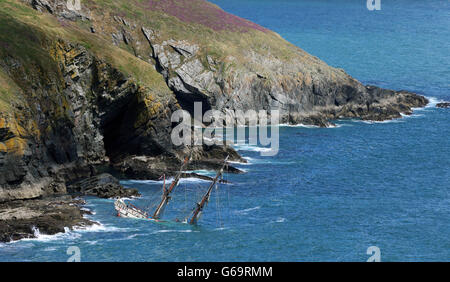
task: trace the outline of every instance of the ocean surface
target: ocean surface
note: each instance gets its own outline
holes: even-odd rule
[[[354,120],[337,121],[337,127],[328,129],[280,126],[280,153],[273,157],[261,157],[262,146],[235,146],[250,162],[246,165],[236,165],[247,174],[224,176],[233,184],[223,185],[214,193],[198,227],[172,223],[156,224],[145,221],[119,218],[114,215],[113,200],[87,198],[87,207],[95,213],[89,217],[102,225],[52,236],[40,234],[39,238],[0,245],[0,261],[65,261],[69,258],[68,247],[79,247],[81,261],[365,261],[370,258],[366,250],[371,246],[379,247],[382,261],[450,261],[450,110],[434,108],[437,101],[450,99],[450,1],[382,0],[382,11],[368,11],[365,0],[302,1],[274,0],[213,0],[217,4],[228,11],[256,22],[277,32],[288,40],[333,66],[342,68],[362,82],[399,90],[404,89],[423,94],[433,101],[427,108],[416,110],[412,116],[389,122],[371,123]],[[194,205],[209,183],[191,178],[180,183],[166,214],[167,219],[183,218]],[[159,198],[161,191],[161,182],[123,180],[124,186],[139,188],[144,197],[131,202],[143,207]]]

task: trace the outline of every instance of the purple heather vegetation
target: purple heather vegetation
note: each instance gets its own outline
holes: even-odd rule
[[[149,0],[143,2],[146,9],[157,11],[162,11],[170,15],[175,17],[184,22],[201,24],[210,28],[216,31],[220,31],[227,30],[225,31],[245,32],[253,29],[265,32],[268,31],[266,28],[244,19],[226,12],[214,5],[204,0]]]

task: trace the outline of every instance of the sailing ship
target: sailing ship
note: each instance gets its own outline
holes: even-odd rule
[[[169,203],[171,199],[171,194],[178,185],[182,175],[188,163],[190,158],[186,158],[183,163],[179,171],[168,189],[166,186],[165,176],[164,175],[163,187],[163,194],[160,202],[154,212],[150,214],[150,213],[131,204],[126,202],[122,199],[117,199],[114,204],[117,216],[127,218],[144,219],[156,222],[164,222],[161,217],[166,207]],[[200,201],[196,205],[192,212],[183,222],[195,225],[201,217],[203,211],[210,199],[214,186],[217,186],[218,182],[223,174],[225,168],[229,157],[228,155],[224,160],[223,164],[219,170]]]

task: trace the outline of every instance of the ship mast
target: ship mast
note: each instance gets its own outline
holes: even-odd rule
[[[179,171],[174,180],[171,184],[169,188],[166,189],[164,184],[164,190],[162,199],[160,203],[154,213],[152,217],[155,219],[159,219],[161,214],[164,210],[170,200],[170,195],[174,189],[177,185],[188,162],[189,162],[190,157],[186,157]]]
[[[214,185],[216,184],[223,172],[228,160],[229,156],[227,156],[222,167],[221,168],[217,173],[217,174],[213,181],[209,187],[206,193],[203,197],[202,199],[197,205],[189,222],[189,224],[196,224],[200,216],[202,211],[205,206],[209,201]]]

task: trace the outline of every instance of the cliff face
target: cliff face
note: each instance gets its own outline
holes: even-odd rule
[[[19,202],[26,207],[34,206],[27,201],[37,201],[35,207],[48,206],[38,199],[67,194],[66,184],[98,174],[97,169],[108,169],[124,177],[143,178],[157,178],[164,172],[174,172],[187,152],[185,147],[174,147],[170,140],[172,111],[182,108],[191,111],[195,101],[203,102],[203,110],[216,109],[226,112],[234,110],[281,110],[281,123],[299,123],[329,126],[330,120],[345,117],[379,120],[395,118],[427,103],[426,99],[412,93],[392,91],[363,85],[339,69],[335,69],[287,42],[272,31],[225,12],[216,6],[201,0],[129,1],[117,0],[101,1],[83,0],[80,10],[69,9],[65,0],[6,0],[0,2],[0,204],[0,232],[10,232],[2,238],[18,238],[32,231],[30,218],[14,216]],[[231,154],[233,160],[243,160],[231,148],[214,146],[194,148],[193,168],[215,167],[226,154]],[[56,216],[59,228],[45,227],[49,232],[61,231],[61,226],[84,223],[80,214],[68,208],[69,214],[63,219]],[[14,218],[19,218],[21,234],[14,236]],[[35,211],[42,228],[45,228],[43,213]],[[70,200],[65,199],[66,207],[70,206]]]
[[[136,154],[157,155],[163,152],[171,153],[170,131],[171,127],[170,116],[172,110],[178,109],[175,98],[167,88],[154,90],[138,83],[87,51],[85,47],[60,40],[52,40],[44,36],[36,39],[44,55],[43,61],[27,62],[28,58],[18,57],[13,50],[5,56],[2,65],[3,70],[23,91],[23,98],[12,112],[2,112],[2,153],[4,164],[1,168],[0,186],[0,201],[15,199],[34,198],[55,192],[64,192],[64,183],[91,174],[90,165],[105,163],[111,157],[115,157],[120,154]],[[20,24],[12,22],[10,27]]]
[[[188,1],[165,0],[167,1],[130,1],[126,11],[120,8],[122,1],[110,1],[106,4],[96,4],[86,1],[80,13],[87,17],[92,30],[98,35],[112,40],[113,44],[130,51],[136,56],[154,65],[157,71],[161,73],[182,107],[190,111],[194,101],[202,101],[205,111],[212,108],[224,111],[240,109],[245,110],[276,109],[281,111],[281,123],[300,123],[327,126],[331,125],[329,120],[344,117],[354,117],[369,120],[382,120],[402,117],[400,113],[410,114],[412,107],[422,106],[427,102],[421,97],[405,92],[398,92],[365,86],[348,75],[343,70],[330,67],[320,60],[287,42],[275,33],[245,20],[226,13],[216,6],[202,0]],[[54,4],[53,13],[64,18],[66,12],[59,10],[58,5]]]

